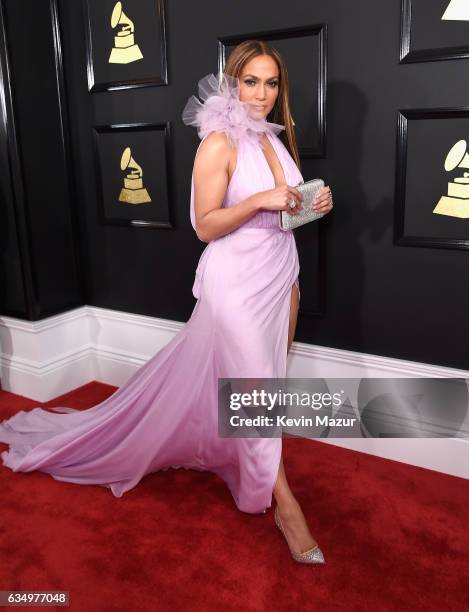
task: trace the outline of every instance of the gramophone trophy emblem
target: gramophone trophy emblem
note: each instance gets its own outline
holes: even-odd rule
[[[143,185],[143,172],[141,167],[132,157],[130,147],[126,147],[122,155],[120,164],[121,170],[131,169],[131,172],[124,177],[124,186],[121,190],[118,200],[130,204],[141,204],[151,202],[151,199],[146,189]]]
[[[448,194],[441,197],[436,207],[434,208],[433,213],[446,215],[461,218],[469,218],[469,172],[464,172],[462,176],[454,178],[452,182],[448,182]],[[466,140],[461,140],[455,143],[448,153],[445,162],[444,167],[446,171],[451,171],[457,168],[469,168],[469,156],[467,152],[467,144]]]
[[[144,58],[139,47],[134,40],[134,24],[125,14],[122,8],[122,4],[120,1],[115,4],[111,18],[111,26],[114,30],[118,26],[122,26],[114,38],[114,47],[111,51],[108,63],[123,64],[127,64]]]
[[[469,3],[465,0],[451,0],[444,13],[441,20],[460,20],[462,21],[469,20]]]

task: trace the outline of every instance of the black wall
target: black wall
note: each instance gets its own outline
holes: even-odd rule
[[[72,169],[67,151],[66,132],[68,123],[65,91],[62,80],[61,51],[57,28],[58,22],[54,3],[2,1],[2,80],[5,97],[2,131],[2,213],[2,275],[2,313],[30,319],[37,319],[81,304],[79,252],[73,217]]]
[[[195,303],[191,290],[198,258],[205,245],[199,242],[189,222],[190,179],[194,154],[199,141],[196,130],[182,125],[181,111],[203,75],[216,71],[219,38],[310,24],[328,24],[327,62],[326,155],[324,159],[303,159],[301,170],[305,179],[322,176],[333,189],[335,208],[329,217],[322,220],[319,235],[310,229],[296,234],[300,254],[302,295],[307,297],[318,252],[315,241],[321,240],[324,286],[312,289],[324,291],[324,315],[314,317],[306,309],[300,313],[296,337],[297,341],[469,369],[467,312],[469,289],[466,282],[469,252],[462,250],[400,246],[393,244],[397,109],[461,106],[468,100],[467,59],[399,65],[400,2],[330,0],[326,3],[290,0],[287,11],[284,2],[237,2],[169,0],[165,3],[168,74],[168,85],[93,93],[88,93],[83,4],[78,0],[3,0],[6,40],[1,64],[5,98],[1,127],[1,313],[31,320],[86,304],[183,321],[187,320]],[[172,229],[147,229],[100,225],[98,217],[98,195],[92,147],[92,125],[169,121],[171,125]],[[59,40],[54,33],[54,7],[58,6]],[[307,61],[303,58],[305,80],[309,78]],[[9,62],[10,84],[5,72]]]

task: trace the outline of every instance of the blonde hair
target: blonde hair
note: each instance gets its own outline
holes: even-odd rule
[[[266,119],[272,122],[281,124],[286,127],[279,135],[279,137],[300,169],[300,161],[294,129],[294,123],[291,114],[289,102],[289,90],[288,75],[286,65],[278,51],[267,42],[259,40],[246,40],[236,46],[231,53],[225,65],[224,73],[232,76],[238,78],[241,73],[244,66],[255,57],[261,55],[268,55],[273,58],[277,65],[279,70],[279,93],[274,107]]]

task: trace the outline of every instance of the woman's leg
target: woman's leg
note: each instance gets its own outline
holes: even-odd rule
[[[279,470],[275,486],[273,492],[276,500],[281,521],[289,544],[292,549],[297,552],[303,552],[311,548],[317,544],[310,532],[301,508],[298,503],[291,490],[287,481],[282,457],[280,461]],[[289,326],[288,341],[288,351],[289,351],[295,334],[299,304],[299,292],[296,284],[292,286],[291,296]]]
[[[290,313],[289,320],[288,345],[287,349],[287,353],[289,352],[295,333],[296,328],[299,305],[299,290],[296,284],[294,284],[291,291]]]

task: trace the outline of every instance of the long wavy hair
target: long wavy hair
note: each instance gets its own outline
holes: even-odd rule
[[[289,86],[287,69],[284,61],[278,51],[267,42],[259,40],[246,40],[236,46],[232,51],[227,61],[223,72],[239,79],[241,73],[244,66],[255,57],[261,55],[268,55],[273,58],[277,65],[279,70],[279,90],[276,102],[272,110],[266,118],[269,121],[281,124],[286,127],[279,135],[279,137],[300,169],[300,161],[294,129],[293,121],[290,110],[289,97]]]

